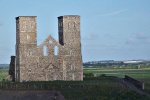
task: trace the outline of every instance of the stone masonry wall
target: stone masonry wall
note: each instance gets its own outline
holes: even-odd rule
[[[11,77],[12,81],[15,81],[15,56],[11,56],[11,61],[9,67],[9,74]]]
[[[17,81],[21,81],[19,82],[26,81],[42,81],[63,80],[83,80],[82,57],[81,54],[80,29],[80,16],[62,16],[58,17],[58,21],[59,41],[58,43],[53,37],[49,36],[47,37],[41,45],[37,46],[36,27],[36,16],[20,16],[16,18],[16,64],[15,69],[16,67],[15,74],[16,72],[15,79]]]

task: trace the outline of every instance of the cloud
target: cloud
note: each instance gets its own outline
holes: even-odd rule
[[[111,47],[111,45],[107,43],[103,43],[105,44],[101,44],[101,47]]]
[[[112,38],[112,35],[110,34],[106,34],[103,36],[107,37]]]
[[[91,47],[99,47],[101,45],[97,44],[92,44],[86,43],[82,43],[82,46]]]
[[[100,36],[97,34],[91,33],[93,34],[90,34],[85,38],[90,40],[91,39],[95,39]]]
[[[137,33],[137,39],[147,39],[149,37],[147,35],[143,33],[139,33],[138,35]]]
[[[0,26],[4,25],[3,24],[0,20]]]
[[[129,38],[126,40],[126,44],[135,44],[136,43],[134,38]]]
[[[145,44],[150,43],[150,39],[149,36],[143,33],[138,33],[140,34],[134,34],[134,36],[127,38],[126,43],[127,44],[136,44],[140,45],[141,44]]]
[[[112,16],[118,14],[127,10],[129,9],[122,9],[124,10],[120,10],[109,13],[99,15],[96,17],[108,16]]]
[[[145,41],[147,42],[145,43],[150,44],[150,39]]]

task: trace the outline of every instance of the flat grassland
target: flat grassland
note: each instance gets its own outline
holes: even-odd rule
[[[117,81],[115,78],[111,77],[88,77],[84,78],[84,81],[58,81],[38,82],[33,82],[19,83],[15,82],[15,83],[11,83],[6,81],[2,82],[3,86],[1,89],[10,91],[15,89],[16,83],[19,89],[15,91],[23,90],[24,91],[36,90],[38,91],[40,90],[59,91],[64,96],[66,100],[110,100],[146,100],[150,99],[148,98],[144,95],[140,95],[127,87],[127,86],[122,83]],[[150,69],[108,69],[88,68],[84,68],[84,73],[92,73],[100,75],[102,74],[106,74],[106,76],[116,76],[122,78],[124,78],[124,75],[127,75],[137,79],[141,81],[145,82],[145,86],[146,88],[144,91],[148,93],[150,93]],[[2,70],[4,71],[0,71],[0,78],[4,78],[7,77],[8,73],[8,70]],[[36,88],[33,87],[37,86],[36,87]],[[6,87],[7,85],[7,89]]]
[[[140,81],[145,83],[145,89],[144,91],[150,94],[150,68],[135,69],[114,69],[116,68],[108,69],[94,68],[83,68],[85,74],[86,73],[91,73],[99,75],[105,74],[107,76],[116,76],[120,78],[124,78],[124,75],[127,75]]]
[[[1,81],[7,77],[8,75],[8,69],[0,69],[0,81]]]
[[[127,75],[134,78],[150,78],[150,68],[136,69],[114,69],[116,68],[108,69],[94,68],[83,68],[84,73],[91,73],[99,75],[104,74],[108,76],[116,76],[120,78],[124,78],[124,75]]]
[[[148,100],[149,98],[145,95],[140,95],[126,86],[126,85],[118,81],[113,77],[87,77],[82,81],[55,81],[41,82],[43,81],[35,82],[17,83],[17,82],[9,84],[11,83],[9,82],[2,82],[2,86],[1,89],[9,91],[27,91],[25,92],[32,91],[39,91],[43,90],[52,91],[60,91],[60,92],[64,97],[67,100]],[[16,83],[17,85],[17,89],[15,89],[16,87]],[[6,87],[7,85],[7,89]],[[35,87],[36,85],[36,89]],[[57,95],[56,93],[55,95]]]

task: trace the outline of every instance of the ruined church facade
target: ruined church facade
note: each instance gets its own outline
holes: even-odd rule
[[[41,45],[37,46],[36,22],[36,16],[22,16],[16,17],[16,57],[10,57],[14,59],[13,61],[11,58],[11,62],[10,67],[14,67],[14,73],[9,72],[11,74],[14,81],[22,82],[23,81],[43,81],[64,80],[83,80],[82,58],[81,51],[80,29],[80,16],[74,15],[71,15],[67,16],[62,16],[58,17],[58,32],[59,42],[56,41],[52,36],[48,36]]]

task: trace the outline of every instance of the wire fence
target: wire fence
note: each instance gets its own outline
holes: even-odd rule
[[[96,85],[90,84],[86,85],[82,84],[78,85],[74,85],[70,84],[66,85],[59,85],[45,84],[35,84],[21,83],[17,84],[11,83],[0,83],[0,89],[3,90],[54,90],[55,92],[55,90],[59,91],[57,90],[70,89],[79,89],[77,88],[82,89],[86,89],[88,87],[99,86],[98,84]],[[112,84],[104,83],[102,86],[106,85],[104,86],[122,87],[120,88],[125,87],[126,89],[126,86],[122,84]]]

